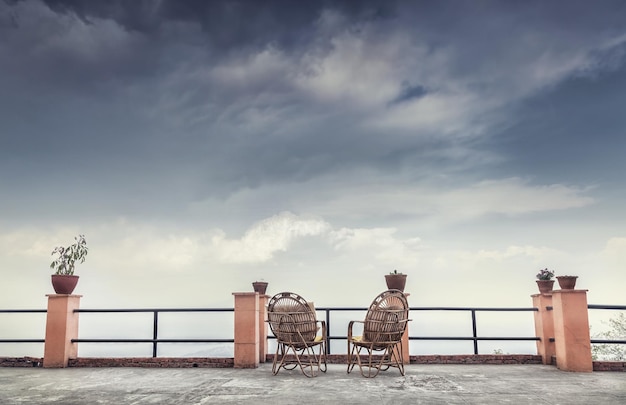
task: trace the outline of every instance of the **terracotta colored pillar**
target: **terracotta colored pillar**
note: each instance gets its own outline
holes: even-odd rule
[[[259,300],[257,292],[241,292],[237,293],[233,293],[235,302],[234,309],[234,368],[257,368],[259,365],[259,355],[260,351],[259,344]]]
[[[558,368],[565,371],[584,372],[593,372],[588,315],[587,290],[553,290],[553,306],[555,349]]]
[[[533,306],[539,309],[534,313],[535,335],[542,339],[536,342],[537,350],[537,354],[542,357],[542,363],[547,365],[552,363],[552,357],[556,354],[555,349],[555,343],[549,340],[554,337],[553,311],[548,309],[548,307],[552,307],[552,293],[547,294],[535,294],[531,296],[533,300]]]
[[[401,340],[403,359],[403,363],[406,364],[410,364],[409,342],[409,329],[407,324],[407,327],[404,332]]]
[[[269,296],[264,294],[258,294],[259,310],[259,321],[258,319],[259,327],[259,363],[265,363],[267,355],[268,346],[267,335],[268,337],[267,313],[267,307]]]
[[[68,366],[68,359],[77,357],[77,344],[70,341],[78,337],[78,314],[73,311],[79,308],[81,295],[55,294],[48,294],[48,300],[47,315],[43,366],[50,368],[63,368]]]
[[[407,323],[407,325],[402,337],[401,341],[403,357],[403,363],[406,364],[410,364],[409,342],[409,323]],[[410,294],[411,293],[406,293],[404,294],[407,299],[407,301]]]

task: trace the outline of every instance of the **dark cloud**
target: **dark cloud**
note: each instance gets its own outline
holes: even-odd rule
[[[121,0],[113,1],[45,0],[46,4],[53,10],[64,13],[74,13],[88,23],[93,18],[112,19],[130,31],[138,31],[152,34],[165,35],[167,24],[186,23],[201,26],[207,45],[217,49],[224,49],[262,47],[269,43],[275,43],[284,48],[294,48],[312,40],[311,33],[322,11],[330,8],[337,10],[351,19],[364,19],[378,18],[388,15],[393,9],[394,1],[315,1],[297,2],[286,0],[257,1],[251,0],[230,1],[176,0],[153,1],[147,0],[129,2]]]
[[[341,181],[345,173],[368,172],[372,182],[394,173],[414,179],[459,174],[479,178],[518,173],[532,164],[533,148],[543,144],[552,153],[569,137],[560,133],[548,144],[543,136],[564,122],[552,122],[536,110],[545,95],[576,77],[595,88],[594,77],[604,80],[599,72],[623,70],[623,27],[620,19],[621,3],[549,2],[229,1],[49,1],[0,2],[0,144],[0,169],[15,176],[4,178],[2,184],[18,188],[15,199],[50,192],[52,182],[68,198],[80,193],[73,186],[79,183],[94,202],[106,194],[117,196],[100,210],[140,212],[141,197],[148,198],[155,213],[190,201],[211,198],[224,199],[239,190],[260,188],[268,184],[302,183],[325,176],[338,178],[333,187],[351,187]],[[619,96],[608,85],[593,97],[606,100],[606,114],[598,114],[587,125],[611,121]],[[572,96],[579,104],[573,111],[579,115],[587,101],[583,93]],[[512,160],[522,167],[494,169],[494,161],[504,164]],[[565,169],[554,176],[555,181],[574,173]],[[575,139],[584,146],[582,133]]]

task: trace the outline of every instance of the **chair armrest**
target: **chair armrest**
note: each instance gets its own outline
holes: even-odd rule
[[[353,325],[356,323],[364,324],[364,321],[358,321],[352,320],[354,321],[350,321],[348,327],[348,340],[350,340],[352,339],[353,331]]]
[[[315,321],[321,325],[321,335],[323,340],[326,340],[327,338],[326,322],[321,320],[317,320],[319,321]]]

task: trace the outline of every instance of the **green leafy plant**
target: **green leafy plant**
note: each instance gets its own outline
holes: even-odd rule
[[[626,348],[624,345],[616,344],[594,344],[591,345],[592,357],[594,360],[617,361],[626,361]],[[626,340],[626,314],[621,313],[617,316],[609,319],[608,322],[610,330],[596,334],[592,336],[593,339],[612,340]]]
[[[402,274],[404,273],[398,272],[398,271],[394,269],[393,271],[388,274]]]
[[[61,246],[57,247],[52,251],[52,255],[57,255],[57,258],[50,263],[50,268],[55,269],[55,274],[62,275],[73,275],[74,273],[76,260],[83,263],[88,252],[87,244],[84,235],[80,235],[74,238],[76,242],[66,247]]]
[[[538,280],[551,280],[554,276],[554,272],[549,270],[546,268],[544,269],[540,270],[538,274],[536,276]]]

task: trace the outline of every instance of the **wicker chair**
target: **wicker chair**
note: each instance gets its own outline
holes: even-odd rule
[[[364,321],[350,321],[348,328],[348,367],[347,371],[349,374],[357,363],[362,375],[369,378],[374,377],[380,372],[392,367],[398,368],[401,374],[404,375],[403,351],[401,340],[407,326],[409,309],[407,299],[403,292],[396,290],[387,290],[378,295],[370,305]],[[353,335],[353,327],[355,323],[362,324],[362,336]],[[381,351],[381,354],[374,354]]]
[[[287,370],[292,370],[299,366],[303,374],[310,378],[318,375],[319,371],[326,372],[327,367],[326,360],[326,325],[324,321],[317,321],[315,313],[306,300],[297,294],[289,292],[281,292],[272,297],[268,304],[268,322],[272,332],[277,339],[277,347],[273,362],[272,371],[275,376],[283,368]],[[316,334],[321,328],[321,335]]]

